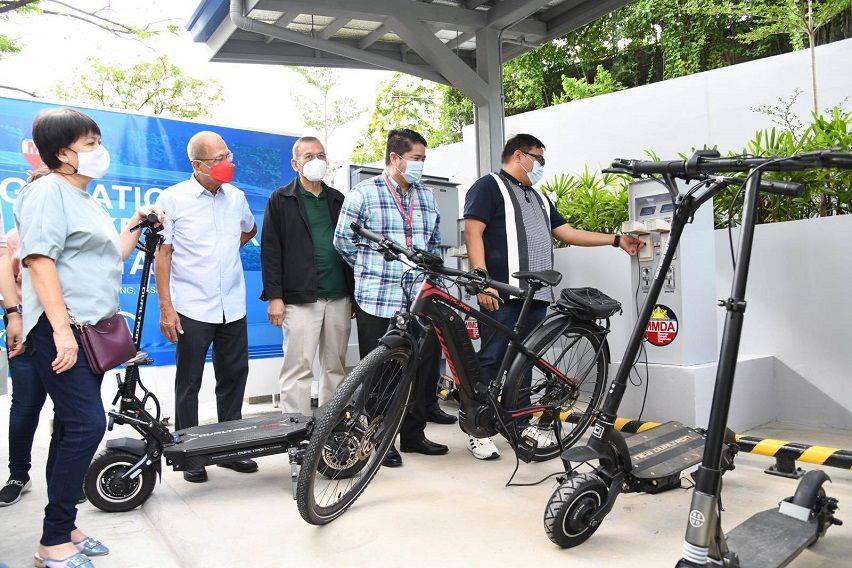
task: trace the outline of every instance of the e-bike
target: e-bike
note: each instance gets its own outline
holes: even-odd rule
[[[554,270],[515,273],[513,277],[526,283],[526,290],[492,280],[482,271],[466,272],[444,266],[441,257],[420,249],[409,249],[353,223],[352,228],[366,247],[370,243],[390,261],[404,262],[424,278],[415,297],[403,286],[408,308],[397,313],[376,348],[348,376],[329,403],[319,410],[312,437],[305,452],[298,484],[297,501],[302,517],[311,524],[326,524],[340,515],[357,499],[375,475],[400,426],[421,355],[421,349],[433,327],[455,382],[460,407],[459,420],[462,430],[475,438],[502,434],[523,462],[553,459],[584,434],[605,387],[609,358],[608,344],[609,318],[621,309],[620,303],[593,288],[565,289],[547,317],[523,341],[517,332],[529,314],[536,290],[560,284],[561,274]],[[490,288],[524,300],[515,329],[511,329],[449,293],[448,283],[460,286],[473,296]],[[507,350],[493,381],[483,377],[464,319],[470,317],[510,338]]]
[[[649,483],[671,480],[685,470],[699,464],[682,560],[678,567],[741,566],[782,567],[821,536],[833,521],[836,501],[826,496],[821,486],[829,478],[823,471],[810,471],[801,481],[795,495],[776,508],[757,514],[727,536],[722,532],[719,515],[723,472],[731,467],[737,447],[726,424],[745,306],[744,294],[760,192],[796,197],[803,193],[802,184],[760,179],[763,171],[791,171],[819,167],[852,167],[852,155],[820,151],[786,158],[720,157],[716,151],[700,150],[688,160],[664,162],[616,160],[607,171],[627,174],[635,177],[650,176],[668,187],[675,207],[668,244],[622,360],[622,364],[596,417],[588,445],[569,448],[562,456],[569,474],[552,496],[545,513],[545,529],[552,540],[563,547],[577,546],[589,538],[612,509],[620,492],[641,489]],[[649,439],[633,437],[626,439],[614,428],[616,414],[626,388],[630,362],[636,360],[648,322],[682,233],[696,210],[729,185],[744,185],[745,199],[740,249],[731,297],[719,302],[727,311],[709,427],[706,431],[669,423],[645,431]],[[572,465],[598,461],[593,473],[578,473]],[[685,193],[679,193],[674,178],[695,182]],[[728,178],[716,174],[731,172],[749,172],[745,178]]]
[[[131,426],[141,435],[141,439],[125,437],[108,440],[105,449],[94,458],[85,477],[84,490],[87,499],[96,507],[107,512],[125,512],[142,505],[151,495],[160,472],[162,458],[177,471],[248,458],[288,452],[292,469],[298,460],[302,444],[310,434],[312,418],[298,414],[277,414],[193,427],[173,433],[161,423],[160,404],[156,396],[145,387],[140,378],[139,366],[151,363],[146,353],[140,352],[127,363],[123,378],[117,373],[118,391],[113,401],[114,408],[109,412],[108,430],[112,430],[115,424]],[[138,351],[140,346],[151,268],[155,253],[161,241],[156,215],[151,215],[133,229],[143,231],[142,242],[137,248],[145,253],[132,337]],[[142,393],[141,399],[137,395],[137,389]]]

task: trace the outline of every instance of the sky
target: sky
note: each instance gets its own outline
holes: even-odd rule
[[[97,57],[109,63],[129,64],[165,53],[189,75],[218,80],[223,86],[224,101],[218,104],[209,116],[199,120],[243,128],[303,135],[315,133],[306,128],[291,98],[291,92],[311,93],[301,77],[282,66],[210,63],[207,46],[193,42],[184,25],[201,0],[74,0],[74,5],[87,10],[107,8],[102,15],[121,22],[141,27],[150,22],[174,18],[181,29],[179,36],[165,33],[145,41],[148,47],[135,40],[119,38],[86,23],[63,17],[13,15],[8,21],[0,20],[0,33],[14,38],[24,47],[20,53],[5,55],[0,61],[0,84],[9,84],[34,92],[44,98],[55,99],[50,93],[56,84],[73,80],[87,57]],[[390,78],[391,72],[364,70],[340,70],[340,84],[331,95],[355,97],[359,107],[367,109],[372,107],[378,82]],[[359,135],[369,122],[369,113],[364,113],[360,118],[337,130],[331,138],[327,150],[331,161],[339,162],[347,159]],[[21,96],[1,89],[0,96]]]

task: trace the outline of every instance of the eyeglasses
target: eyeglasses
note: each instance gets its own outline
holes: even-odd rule
[[[195,158],[195,160],[200,161],[211,161],[215,164],[219,163],[226,160],[230,162],[233,161],[233,156],[234,158],[233,152],[229,151],[226,155],[219,156],[207,158]]]
[[[536,160],[541,166],[545,166],[545,159],[543,155],[540,155],[531,153],[521,150],[523,154],[524,154]]]

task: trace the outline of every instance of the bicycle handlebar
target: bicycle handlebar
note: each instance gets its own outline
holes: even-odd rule
[[[451,268],[443,265],[443,259],[435,254],[418,248],[410,249],[384,236],[365,228],[355,221],[349,226],[356,234],[379,245],[380,250],[387,251],[399,256],[403,256],[423,270],[454,278],[463,278],[473,285],[484,289],[490,287],[509,295],[520,297],[524,297],[526,292],[522,289],[469,272]]]

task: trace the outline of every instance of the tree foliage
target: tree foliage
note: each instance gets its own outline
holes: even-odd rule
[[[394,73],[391,78],[380,83],[378,87],[368,126],[356,145],[351,156],[352,161],[358,163],[367,163],[383,159],[388,131],[394,128],[409,128],[418,132],[426,138],[430,146],[436,145],[436,139],[443,140],[438,116],[442,88],[435,83],[399,73]]]
[[[166,56],[162,55],[153,59],[131,65],[111,64],[89,57],[77,76],[72,80],[55,88],[54,94],[61,99],[84,103],[91,103],[107,107],[184,118],[195,118],[209,116],[211,111],[222,98],[222,86],[215,80],[188,76],[176,65],[170,62]]]
[[[295,67],[291,70],[301,77],[314,92],[310,95],[291,93],[291,97],[301,114],[303,121],[307,127],[319,133],[323,144],[327,146],[328,139],[338,127],[349,123],[365,111],[357,107],[354,97],[335,97],[331,93],[339,81],[339,74],[336,70],[328,68],[317,68]]]
[[[628,88],[788,52],[806,45],[807,34],[802,27],[802,7],[808,0],[635,0],[630,3],[558,39],[509,61],[503,67],[504,91],[506,115],[511,115],[544,107],[575,98],[569,94],[590,96],[611,91],[603,86]],[[849,0],[812,0],[814,8],[814,43],[818,45],[852,36],[852,11]],[[461,126],[472,122],[472,106],[458,91],[448,89],[443,96],[451,102],[441,103],[439,120],[452,128],[443,134],[448,141],[461,140]],[[598,90],[590,87],[600,83]]]

